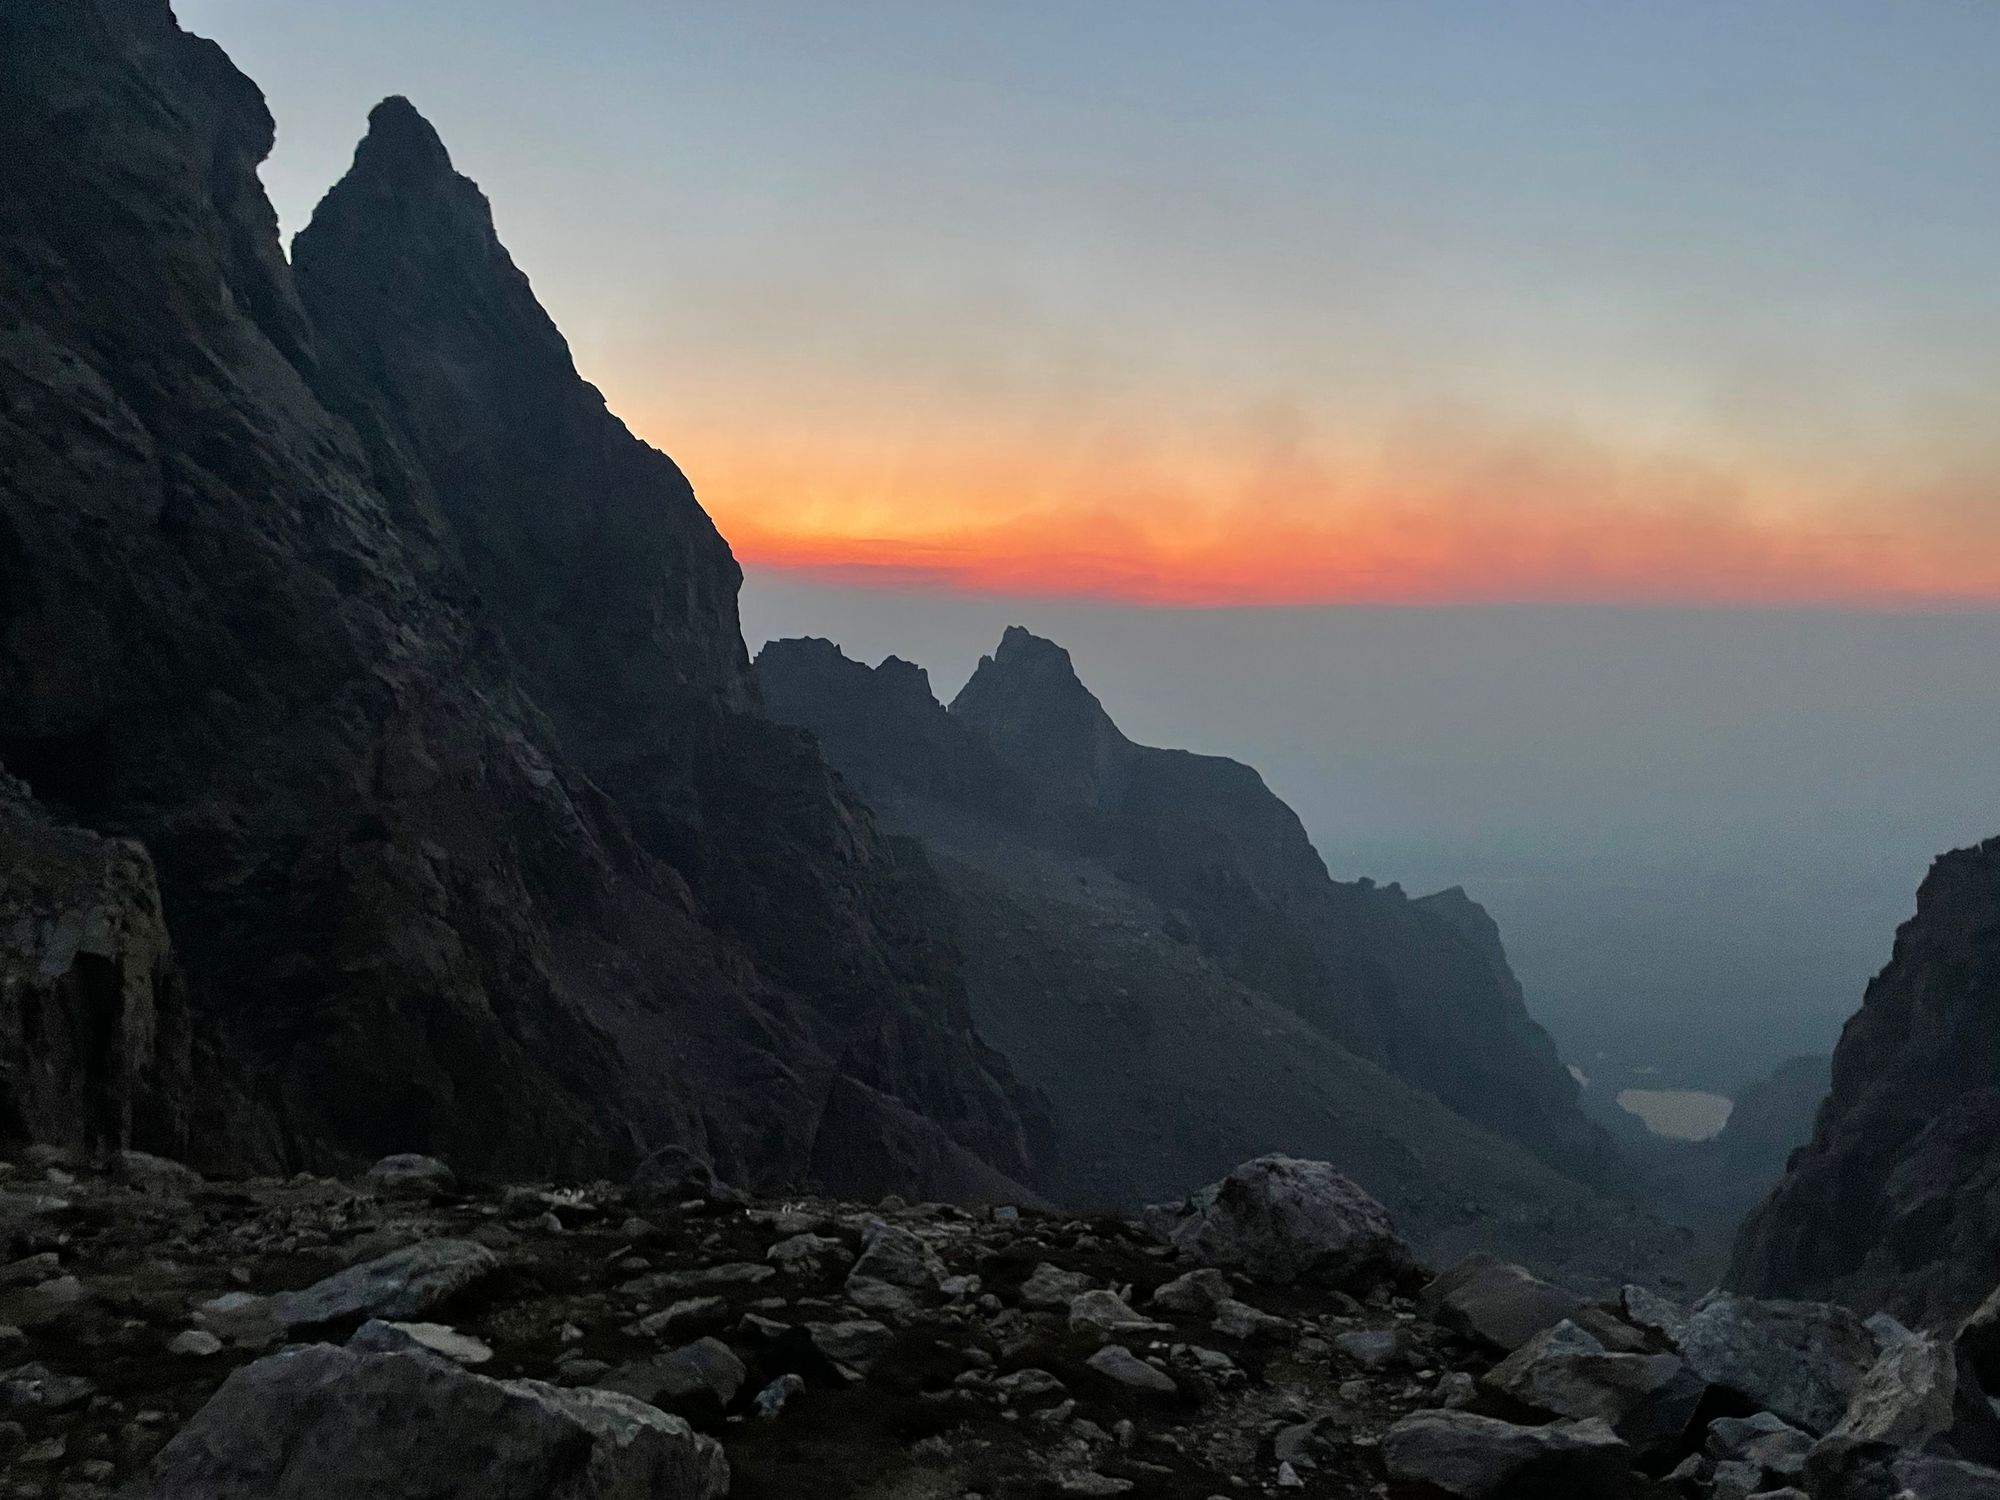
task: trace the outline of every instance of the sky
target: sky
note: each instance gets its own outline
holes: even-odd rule
[[[925,663],[946,697],[1009,622],[1057,636],[1133,737],[1248,759],[1297,807],[1337,875],[1468,886],[1496,912],[1538,1014],[1585,1071],[1666,1068],[1669,1082],[1731,1087],[1795,1051],[1830,1047],[1935,852],[2000,830],[2000,252],[2000,8],[1982,0],[1550,0],[815,4],[646,0],[178,0],[183,24],[219,40],[271,99],[279,140],[262,175],[289,235],[342,171],[377,99],[407,94],[493,201],[498,231],[616,412],[679,460],[746,569],[745,635],[826,634],[870,662],[892,651]]]
[[[2000,12],[1992,4],[1590,0],[1006,3],[873,0],[867,5],[508,0],[182,0],[183,22],[219,38],[273,99],[281,130],[265,179],[290,230],[342,169],[375,99],[407,93],[495,202],[500,231],[617,411],[677,456],[744,561],[830,582],[1172,604],[1525,601],[1968,603],[2000,598]]]

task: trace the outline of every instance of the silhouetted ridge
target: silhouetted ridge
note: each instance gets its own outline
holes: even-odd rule
[[[760,654],[756,668],[771,712],[814,729],[835,764],[903,822],[937,840],[952,832],[933,815],[896,798],[937,801],[1002,823],[1009,837],[1061,856],[1090,860],[1146,896],[1223,974],[1291,1009],[1330,1040],[1434,1093],[1468,1118],[1518,1141],[1586,1181],[1616,1182],[1621,1170],[1610,1140],[1577,1107],[1577,1089],[1546,1034],[1530,1018],[1490,917],[1460,891],[1413,903],[1399,889],[1333,881],[1295,814],[1249,766],[1224,758],[1136,745],[1120,732],[1061,647],[1016,625],[983,659],[944,717],[970,734],[948,735],[933,704],[911,702],[827,643],[774,642]]]
[[[1890,962],[1868,985],[1862,1006],[1847,1022],[1833,1057],[1831,1091],[1820,1106],[1810,1142],[1792,1154],[1785,1179],[1741,1227],[1732,1277],[1736,1286],[1768,1295],[1831,1297],[1865,1310],[1884,1308],[1910,1321],[1945,1322],[1979,1304],[2000,1274],[2000,1028],[2000,838],[1937,858],[1921,885],[1915,915],[1898,929]]]
[[[0,743],[43,777],[50,746],[102,744],[72,813],[150,850],[193,1035],[184,1130],[199,1159],[253,1170],[330,1166],[426,1148],[479,1175],[592,1175],[672,1142],[736,1180],[969,1196],[1030,1173],[1042,1128],[1034,1103],[971,1031],[957,959],[930,928],[941,895],[918,850],[883,838],[800,732],[759,717],[736,616],[736,565],[676,466],[610,415],[494,233],[488,204],[408,101],[388,99],[286,263],[255,169],[273,137],[261,96],[216,47],[180,32],[164,0],[55,1],[0,9],[8,146],[0,160]],[[40,910],[33,870],[4,869],[0,903]],[[67,836],[27,841],[29,851],[97,847]]]

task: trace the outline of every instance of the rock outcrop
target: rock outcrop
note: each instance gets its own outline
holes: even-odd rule
[[[0,13],[0,418],[0,758],[61,821],[146,846],[196,1034],[187,1138],[200,1160],[250,1167],[340,1166],[416,1145],[475,1175],[606,1169],[668,1141],[686,1144],[731,1179],[778,1184],[827,1170],[876,1172],[858,1116],[892,1117],[931,1179],[1010,1181],[1033,1170],[1035,1105],[971,1033],[955,960],[928,925],[936,889],[918,852],[886,841],[801,734],[759,717],[735,618],[736,566],[672,462],[631,437],[585,382],[430,127],[402,100],[378,108],[351,172],[299,239],[296,279],[255,173],[274,131],[259,93],[214,45],[180,31],[164,0],[59,0]]]
[[[1412,902],[1399,889],[1333,881],[1294,813],[1250,767],[1223,758],[1137,745],[1121,733],[1058,645],[1011,626],[945,712],[931,697],[921,670],[893,658],[872,671],[822,641],[774,641],[759,653],[756,669],[773,716],[812,728],[834,764],[890,809],[916,799],[981,817],[1033,846],[1088,860],[1156,906],[1207,962],[1234,981],[1290,1009],[1325,1037],[1435,1095],[1468,1119],[1514,1141],[1578,1179],[1606,1184],[1618,1177],[1617,1155],[1607,1136],[1577,1107],[1577,1089],[1546,1034],[1530,1019],[1489,917],[1459,891]]]
[[[1868,986],[1862,1007],[1848,1022],[1834,1056],[1832,1082],[1810,1142],[1793,1155],[1784,1179],[1741,1228],[1732,1275],[1733,1284],[1757,1294],[1838,1298],[1864,1312],[1885,1308],[1911,1324],[1945,1325],[1977,1306],[2000,1277],[2000,1159],[1992,1148],[2000,1133],[2000,839],[1940,857],[1922,884],[1914,917],[1899,929],[1891,962]]]
[[[24,785],[0,772],[0,1140],[44,1141],[98,1153],[136,1147],[177,1153],[184,1150],[190,1086],[188,1017],[151,863],[140,845],[56,824],[31,800]]]

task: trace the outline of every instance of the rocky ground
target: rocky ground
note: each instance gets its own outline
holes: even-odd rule
[[[363,1178],[218,1181],[134,1152],[92,1166],[46,1147],[0,1166],[0,1495],[24,1497],[594,1496],[882,1497],[1227,1496],[1283,1490],[1330,1496],[1750,1496],[2000,1496],[2000,1476],[1956,1459],[2000,1456],[1988,1398],[1991,1317],[1946,1340],[1824,1306],[1715,1298],[1688,1310],[1637,1289],[1597,1304],[1481,1257],[1431,1279],[1415,1267],[1380,1207],[1326,1166],[1268,1157],[1246,1165],[1195,1204],[1135,1221],[926,1204],[748,1200],[691,1165],[657,1164],[631,1184],[472,1189],[426,1158],[391,1158]]]

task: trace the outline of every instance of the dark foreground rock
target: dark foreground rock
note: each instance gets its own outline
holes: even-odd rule
[[[350,1500],[353,1496],[426,1498],[476,1490],[483,1500],[716,1500],[728,1492],[728,1470],[719,1445],[651,1405],[611,1391],[566,1389],[535,1381],[492,1381],[422,1354],[372,1353],[313,1344],[268,1357],[235,1371],[191,1423],[166,1446],[127,1493],[135,1500]]]
[[[1968,1385],[1943,1401],[1919,1336],[1881,1324],[1883,1348],[1834,1434],[1823,1438],[1694,1375],[1694,1353],[1661,1328],[1698,1327],[1704,1315],[1645,1300],[1647,1327],[1572,1293],[1579,1315],[1531,1335],[1512,1356],[1426,1315],[1408,1280],[1374,1275],[1338,1287],[1297,1275],[1283,1254],[1275,1276],[1202,1263],[1135,1219],[1066,1217],[1043,1209],[756,1197],[689,1172],[669,1197],[657,1171],[629,1186],[597,1181],[484,1190],[427,1170],[422,1193],[408,1191],[404,1166],[355,1177],[213,1181],[157,1164],[36,1148],[0,1166],[0,1495],[7,1500],[217,1500],[480,1496],[718,1496],[829,1500],[1035,1500],[1115,1494],[1190,1500],[1248,1492],[1386,1500],[1540,1500],[1540,1496],[1723,1500],[1799,1485],[1816,1500],[1977,1495],[2000,1478],[1973,1462],[1981,1428]],[[1388,1227],[1366,1213],[1377,1254],[1404,1265]],[[1970,1353],[1949,1368],[1976,1383]],[[1795,1327],[1796,1308],[1761,1315]]]

